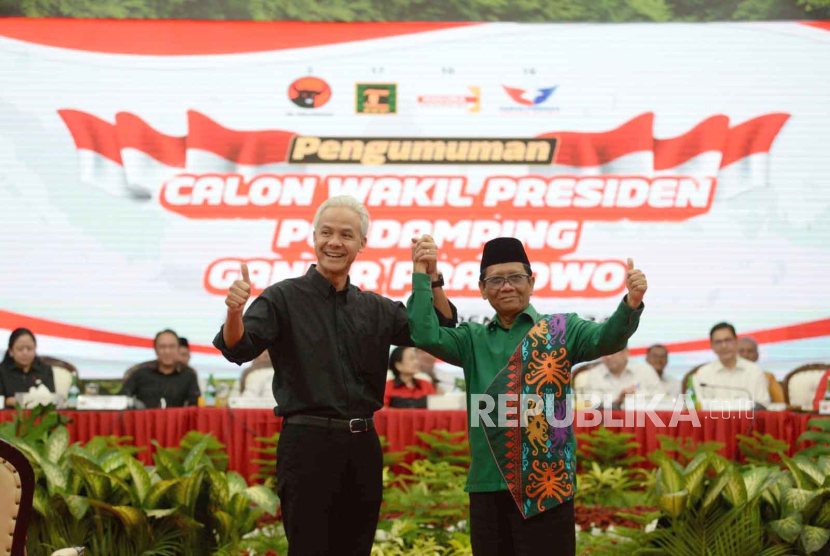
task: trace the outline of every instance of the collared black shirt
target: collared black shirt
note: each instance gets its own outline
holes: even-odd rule
[[[55,392],[54,378],[52,367],[43,363],[39,358],[35,358],[28,373],[24,372],[12,359],[0,364],[0,396],[5,397],[12,397],[17,393],[25,393],[29,391],[31,387],[36,386],[38,381],[42,382],[51,392]]]
[[[364,292],[347,282],[345,290],[339,291],[312,266],[304,276],[285,280],[268,287],[250,306],[243,316],[244,335],[232,350],[225,345],[221,328],[213,343],[228,360],[240,364],[254,359],[268,348],[275,371],[272,388],[277,404],[275,412],[279,415],[305,414],[335,418],[370,418],[383,404],[390,345],[412,346],[405,305],[371,292]],[[456,326],[457,312],[453,305],[453,319],[447,319],[437,311],[442,326]]]
[[[142,402],[148,408],[160,408],[161,397],[165,399],[167,407],[197,406],[200,395],[200,391],[197,374],[192,368],[179,364],[174,372],[170,374],[164,374],[159,369],[158,362],[156,361],[144,366],[139,367],[126,380],[119,394],[129,396],[133,396]]]

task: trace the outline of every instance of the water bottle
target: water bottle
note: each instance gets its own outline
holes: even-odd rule
[[[206,407],[216,407],[216,388],[214,378],[212,374],[210,374],[206,386],[204,398]]]
[[[685,393],[688,400],[691,400],[692,406],[696,409],[700,408],[697,401],[693,383],[693,377],[689,376],[686,386],[686,391]]]
[[[72,410],[77,409],[78,399],[80,392],[78,384],[77,374],[73,373],[72,378],[72,383],[68,391],[67,400],[66,404],[67,408]]]

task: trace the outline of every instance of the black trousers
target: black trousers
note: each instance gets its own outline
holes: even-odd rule
[[[472,548],[474,556],[574,556],[576,549],[574,507],[572,499],[525,521],[508,490],[496,492],[470,493],[470,523]]]
[[[377,434],[374,430],[360,433],[353,433],[297,424],[284,424],[279,438],[277,456],[277,489],[281,502],[283,522],[289,544],[288,556],[369,556],[372,547],[382,500],[382,452]]]

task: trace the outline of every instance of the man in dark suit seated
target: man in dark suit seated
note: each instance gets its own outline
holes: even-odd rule
[[[157,357],[155,361],[140,366],[127,376],[120,394],[135,397],[147,408],[197,406],[200,393],[196,371],[179,361],[179,338],[174,331],[167,329],[157,333],[154,342],[154,347]]]

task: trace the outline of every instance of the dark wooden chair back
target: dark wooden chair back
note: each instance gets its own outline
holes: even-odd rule
[[[33,499],[35,488],[35,476],[32,466],[21,451],[11,444],[0,439],[0,488],[0,521],[0,544],[3,548],[10,546],[10,556],[24,556],[27,532],[33,513]]]

